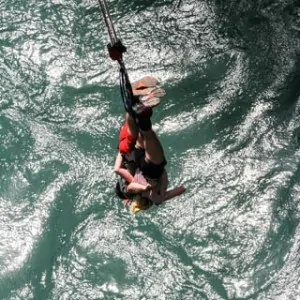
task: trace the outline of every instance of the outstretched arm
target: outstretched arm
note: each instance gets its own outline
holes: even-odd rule
[[[143,192],[144,192],[151,189],[151,185],[150,184],[144,185],[133,181],[128,185],[127,190],[127,191],[132,193],[137,194]]]
[[[133,177],[130,173],[129,171],[124,168],[120,167],[122,166],[123,158],[120,152],[119,151],[115,162],[115,164],[114,169],[115,173],[119,175],[125,180],[130,183],[131,182],[133,181]]]
[[[186,188],[184,186],[180,186],[175,188],[171,190],[170,190],[165,193],[164,201],[170,200],[171,199],[182,194],[186,191]]]

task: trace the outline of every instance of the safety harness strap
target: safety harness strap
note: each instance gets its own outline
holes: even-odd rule
[[[98,0],[99,2],[102,13],[108,32],[110,38],[110,42],[107,46],[109,54],[111,59],[118,61],[120,68],[119,78],[120,80],[120,88],[122,100],[125,109],[131,116],[135,120],[136,115],[132,107],[136,103],[136,99],[133,95],[132,88],[122,56],[123,53],[126,52],[126,47],[122,43],[117,37],[116,32],[109,13],[106,2],[105,0]]]

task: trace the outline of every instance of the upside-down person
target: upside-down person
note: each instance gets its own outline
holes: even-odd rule
[[[127,111],[125,117],[125,122],[120,131],[119,136],[118,155],[115,164],[115,173],[120,175],[120,179],[117,183],[122,187],[122,191],[125,192],[125,186],[124,182],[129,183],[133,182],[133,177],[135,173],[136,167],[135,158],[135,154],[134,150],[136,145],[139,133],[136,124],[137,120],[134,120]],[[132,84],[133,95],[138,99],[137,104],[136,110],[141,114],[148,111],[148,108],[156,106],[160,103],[160,97],[166,94],[164,90],[157,86],[157,81],[154,77],[150,76],[146,76],[141,79],[133,83]]]
[[[124,200],[124,205],[130,205],[132,213],[136,213],[141,210],[150,208],[153,203],[158,205],[179,195],[185,191],[185,187],[181,186],[167,191],[168,183],[168,177],[165,169],[166,161],[163,149],[160,142],[152,129],[151,117],[152,115],[152,107],[156,106],[159,102],[159,97],[154,97],[148,93],[143,94],[144,101],[140,101],[138,109],[136,109],[135,120],[126,112],[126,123],[122,128],[120,133],[119,148],[119,152],[115,164],[115,172],[122,177],[116,187],[117,195]],[[157,82],[154,78],[148,76],[147,78],[152,80],[152,83]],[[136,123],[140,131],[138,132],[134,123]],[[141,87],[138,92],[145,92]],[[134,90],[136,85],[133,85]]]

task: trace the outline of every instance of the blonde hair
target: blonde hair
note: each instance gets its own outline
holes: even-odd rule
[[[133,214],[137,214],[138,212],[142,210],[146,210],[150,208],[152,206],[152,202],[147,198],[141,197],[140,193],[133,198],[133,201],[131,205],[130,209]]]

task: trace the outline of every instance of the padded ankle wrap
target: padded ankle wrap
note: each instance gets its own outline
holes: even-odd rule
[[[138,117],[137,118],[137,123],[139,127],[142,131],[147,131],[151,129],[152,127],[152,125],[150,117],[144,117],[140,116]]]

